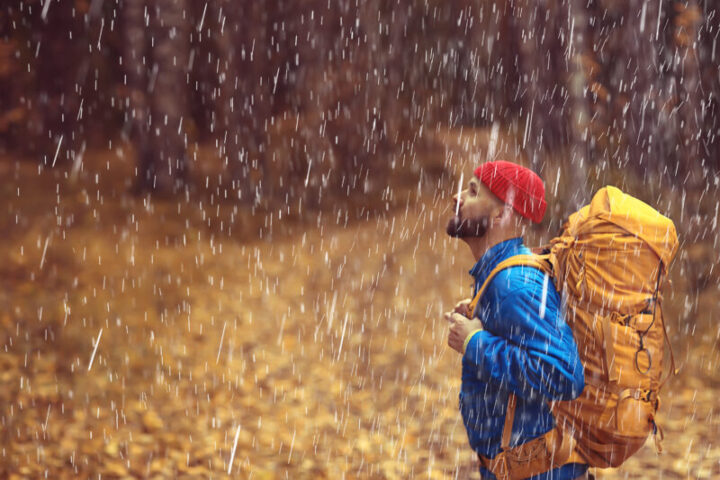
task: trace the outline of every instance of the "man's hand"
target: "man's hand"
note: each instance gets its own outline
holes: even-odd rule
[[[445,314],[445,318],[450,324],[450,329],[448,339],[448,345],[461,354],[464,354],[464,345],[465,341],[470,334],[478,330],[483,330],[483,323],[478,319],[470,319],[456,312],[448,312]]]
[[[469,306],[472,301],[473,300],[468,298],[457,303],[453,311],[454,312],[469,318],[472,316],[472,312],[469,311]]]

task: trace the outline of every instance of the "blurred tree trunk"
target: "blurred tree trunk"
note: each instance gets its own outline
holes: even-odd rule
[[[75,9],[74,1],[48,3],[36,12],[40,12],[39,31],[33,42],[37,46],[35,53],[37,57],[36,67],[38,106],[43,121],[42,134],[45,138],[43,161],[46,165],[50,166],[72,160],[79,140],[76,130],[78,124],[80,100],[83,73],[81,67],[87,72],[87,55],[83,47],[87,48],[87,38],[82,19],[82,14]]]
[[[702,15],[704,22],[700,37],[700,42],[701,87],[707,96],[704,107],[704,118],[702,148],[708,161],[708,167],[716,171],[720,171],[720,135],[715,134],[720,130],[720,78],[717,73],[720,56],[720,5],[704,2]]]
[[[217,22],[217,30],[214,36],[218,55],[218,93],[214,100],[219,122],[220,134],[220,155],[233,178],[238,197],[242,201],[248,201],[252,198],[248,159],[248,153],[254,146],[254,138],[240,132],[244,119],[242,110],[245,99],[243,84],[254,80],[251,72],[244,71],[245,75],[241,75],[240,65],[243,57],[251,53],[245,50],[246,45],[237,41],[238,32],[250,27],[244,23],[253,23],[258,20],[251,17],[249,21],[243,22],[230,0],[208,3],[211,19]]]
[[[544,40],[545,18],[543,5],[534,0],[518,0],[511,9],[514,25],[514,33],[519,44],[518,63],[522,104],[521,109],[521,114],[524,119],[524,130],[522,146],[531,162],[532,170],[539,171],[539,151],[543,145],[543,139],[548,123],[546,119],[547,108],[544,101],[548,86],[546,82],[547,76],[542,64],[545,57],[542,52],[550,53],[540,45]]]
[[[510,123],[518,113],[521,103],[518,96],[521,76],[518,66],[518,53],[520,49],[517,37],[514,33],[514,22],[512,14],[512,7],[514,3],[512,0],[497,1],[497,11],[500,16],[499,23],[499,31],[495,40],[497,59],[491,59],[494,71],[492,82],[491,95],[499,97],[501,104],[497,105],[495,121]]]
[[[455,85],[450,104],[452,108],[453,121],[461,125],[466,125],[474,123],[475,113],[473,108],[476,101],[473,97],[476,91],[476,85],[472,78],[477,71],[478,50],[477,31],[478,17],[480,10],[477,0],[464,0],[456,2],[450,15],[456,17],[457,32],[456,49],[457,64],[454,70]],[[388,62],[388,66],[391,70],[396,63]]]
[[[23,95],[23,88],[29,88],[26,84],[28,75],[22,67],[22,61],[28,55],[21,55],[21,42],[22,38],[18,31],[17,27],[11,28],[16,21],[14,17],[19,15],[10,8],[8,12],[0,13],[0,105],[4,105],[0,112],[0,148],[8,147],[12,148],[18,146],[20,126],[28,123],[28,115],[27,106],[19,101]]]
[[[267,149],[267,129],[272,111],[272,100],[269,68],[270,64],[269,53],[270,47],[268,29],[271,19],[272,3],[252,1],[248,3],[243,20],[239,10],[230,16],[238,27],[235,38],[238,46],[237,67],[242,74],[239,78],[239,88],[238,115],[233,117],[237,119],[239,130],[239,142],[243,143],[238,154],[241,160],[230,165],[233,176],[246,191],[242,193],[242,198],[249,200],[256,198],[260,193],[261,182],[268,174],[266,153]],[[235,10],[229,1],[228,11]],[[252,192],[253,184],[257,184],[256,191]]]
[[[630,0],[626,5],[624,33],[624,50],[625,56],[621,57],[624,63],[622,70],[620,96],[623,100],[620,113],[623,117],[623,130],[627,132],[627,146],[625,162],[629,162],[633,168],[645,174],[649,172],[658,172],[662,158],[659,154],[659,141],[657,133],[658,119],[659,89],[655,82],[659,77],[659,60],[654,28],[658,12],[657,2],[646,2],[642,0]]]
[[[571,211],[577,210],[589,201],[587,182],[587,171],[590,160],[589,156],[588,141],[589,111],[587,99],[585,95],[587,80],[583,66],[583,57],[586,53],[587,45],[587,21],[586,2],[582,0],[568,0],[562,4],[564,25],[565,30],[563,34],[565,51],[568,95],[568,116],[570,157],[564,173],[569,177],[568,182],[575,190],[569,201],[567,208]]]
[[[541,4],[538,31],[538,47],[541,59],[540,67],[542,73],[539,79],[541,83],[540,94],[541,98],[539,112],[541,116],[542,128],[542,136],[539,142],[546,148],[552,151],[568,144],[568,125],[563,112],[565,107],[564,103],[565,91],[567,87],[567,78],[564,73],[566,62],[565,54],[561,37],[561,30],[564,26],[563,21],[565,17],[562,13],[562,3],[557,0],[544,0]],[[592,45],[588,37],[585,41],[587,45]],[[586,34],[589,31],[586,17]],[[590,53],[589,47],[584,53]]]
[[[406,31],[408,19],[408,7],[406,2],[393,3],[385,19],[388,39],[387,58],[387,73],[385,77],[387,81],[385,100],[383,108],[385,120],[386,135],[391,145],[396,146],[401,140],[401,132],[403,125],[408,119],[404,118],[401,102],[402,90],[407,88],[403,80],[405,70],[408,66],[407,58],[410,53],[406,40]]]
[[[151,154],[140,158],[139,186],[140,190],[152,190],[162,193],[178,193],[184,185],[187,171],[186,140],[182,122],[186,113],[186,68],[188,60],[188,38],[187,23],[188,19],[185,0],[153,0],[149,9],[153,64],[148,90],[150,98],[150,142]]]
[[[468,48],[471,52],[471,63],[472,73],[469,77],[473,83],[470,96],[471,104],[471,117],[474,125],[485,125],[497,122],[501,111],[504,97],[502,86],[501,72],[506,71],[503,64],[502,49],[497,46],[501,44],[500,36],[503,32],[502,25],[505,17],[502,4],[489,8],[484,0],[472,0],[471,7],[473,14],[467,37],[468,43]]]
[[[124,30],[123,55],[122,62],[125,70],[126,80],[126,101],[125,122],[126,128],[135,148],[137,160],[140,166],[151,165],[152,160],[148,137],[148,124],[149,116],[146,90],[148,86],[148,81],[146,57],[148,40],[146,36],[145,16],[146,0],[124,0],[121,11]],[[140,173],[136,179],[135,188],[142,191],[145,177]],[[142,167],[139,171],[145,171],[146,167]]]
[[[674,38],[676,50],[674,68],[679,104],[679,112],[678,139],[679,153],[678,160],[683,176],[689,183],[689,187],[700,187],[705,179],[704,168],[700,165],[704,164],[704,155],[701,149],[701,139],[704,123],[704,111],[700,89],[700,70],[698,50],[699,38],[699,30],[702,20],[700,8],[695,0],[690,0],[684,4],[677,1],[674,5],[675,9],[674,24]]]
[[[367,81],[365,90],[368,127],[367,136],[367,148],[371,159],[375,157],[377,146],[387,140],[387,119],[392,113],[392,93],[388,88],[388,73],[390,69],[390,57],[389,52],[394,46],[389,44],[388,32],[389,28],[386,23],[389,19],[380,0],[367,0],[363,5],[359,16],[362,30],[365,35],[365,48],[361,50],[366,55],[364,68],[366,72]]]
[[[391,114],[390,108],[386,113],[385,108],[390,106],[389,93],[387,87],[387,73],[388,47],[383,40],[383,23],[384,17],[380,0],[367,0],[358,7],[359,32],[360,41],[365,43],[358,49],[357,54],[360,64],[359,69],[364,75],[363,101],[356,105],[355,120],[362,125],[359,133],[362,137],[361,148],[364,152],[357,152],[360,165],[353,165],[349,172],[349,176],[352,182],[356,174],[363,174],[363,168],[368,169],[375,175],[382,175],[387,166],[387,158],[381,158],[382,151],[387,139],[386,117]]]

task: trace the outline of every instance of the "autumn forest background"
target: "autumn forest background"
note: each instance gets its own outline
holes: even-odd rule
[[[443,232],[459,180],[481,161],[503,158],[531,167],[545,180],[550,209],[525,243],[538,246],[553,236],[566,218],[603,185],[613,184],[649,203],[675,222],[682,244],[664,292],[667,326],[680,372],[663,388],[658,422],[665,431],[664,453],[657,454],[652,440],[620,469],[594,472],[600,478],[713,478],[720,475],[720,419],[715,411],[720,390],[720,266],[717,259],[720,188],[720,5],[708,0],[458,0],[278,0],[273,2],[216,0],[16,0],[0,7],[0,478],[479,478],[457,408],[461,358],[446,346],[447,328],[441,314],[469,294],[471,255]]]

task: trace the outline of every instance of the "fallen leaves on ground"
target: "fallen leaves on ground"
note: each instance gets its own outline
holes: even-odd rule
[[[131,198],[92,183],[70,186],[59,175],[32,175],[36,170],[5,166],[18,171],[13,186],[3,185],[3,226],[0,305],[0,419],[2,423],[0,476],[66,478],[218,478],[228,475],[243,478],[479,478],[457,407],[461,358],[446,346],[447,330],[441,315],[468,292],[471,255],[442,233],[449,201],[426,195],[379,217],[345,222],[344,211],[328,211],[314,227],[249,242],[218,233],[214,212],[232,212],[232,206]],[[658,457],[650,444],[617,471],[596,472],[600,478],[647,478],[649,472],[668,478],[706,478],[720,474],[719,420],[715,412],[720,382],[711,380],[718,363],[716,338],[696,336],[705,340],[683,358],[684,374],[665,388],[660,420],[665,432],[665,453]]]

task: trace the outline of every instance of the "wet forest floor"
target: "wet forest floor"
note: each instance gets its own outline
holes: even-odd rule
[[[87,155],[86,170],[74,181],[61,169],[40,171],[35,163],[2,159],[0,194],[0,478],[220,478],[228,475],[243,478],[478,478],[457,407],[461,358],[446,345],[447,328],[441,314],[469,293],[470,252],[443,234],[450,204],[446,192],[413,191],[378,216],[355,220],[339,207],[303,224],[281,221],[282,210],[257,219],[209,198],[152,199],[125,195],[128,164],[114,154],[100,152]],[[681,372],[662,391],[659,421],[665,432],[664,452],[658,456],[651,441],[620,469],[595,472],[599,478],[711,478],[720,476],[720,389],[718,319],[718,268],[712,240],[695,243],[685,242],[673,268],[673,288],[665,294],[669,332]],[[263,239],[247,240],[226,233],[230,223],[237,232],[264,226]]]

